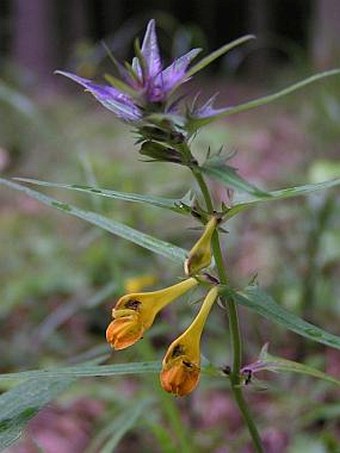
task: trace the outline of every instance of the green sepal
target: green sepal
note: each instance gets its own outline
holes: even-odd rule
[[[152,158],[152,160],[158,161],[169,162],[180,164],[182,164],[182,156],[178,151],[173,148],[154,141],[145,141],[141,146],[139,152],[142,155],[148,156]]]
[[[124,92],[134,98],[138,98],[139,97],[139,93],[127,84],[121,80],[110,74],[104,74],[104,79],[113,87],[122,92]]]

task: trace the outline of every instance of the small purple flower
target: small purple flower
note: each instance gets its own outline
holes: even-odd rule
[[[122,82],[117,82],[113,77],[109,79],[113,86],[100,85],[71,73],[60,71],[56,72],[71,79],[85,87],[104,107],[110,110],[123,121],[130,122],[138,122],[146,114],[159,111],[159,105],[164,103],[164,111],[166,111],[165,104],[178,86],[190,79],[187,73],[188,66],[202,49],[193,49],[180,57],[167,67],[163,69],[155,28],[155,22],[152,18],[148,24],[141,48],[137,53],[130,66],[124,67],[118,63],[118,68],[122,78]]]

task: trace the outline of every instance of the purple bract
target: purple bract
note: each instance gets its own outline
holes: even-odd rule
[[[187,74],[188,66],[202,49],[193,49],[180,57],[167,67],[163,69],[155,28],[155,22],[152,18],[148,24],[141,48],[133,59],[132,64],[125,67],[118,63],[118,68],[122,78],[122,82],[115,83],[116,78],[109,79],[112,85],[100,85],[71,73],[60,71],[56,72],[71,79],[85,87],[104,107],[111,111],[124,122],[138,122],[146,114],[159,111],[160,104],[164,104],[163,111],[167,111],[165,105],[176,88],[190,78]]]

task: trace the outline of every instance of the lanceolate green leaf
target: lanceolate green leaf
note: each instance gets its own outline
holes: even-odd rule
[[[262,370],[267,370],[277,372],[290,372],[307,375],[320,379],[324,380],[333,384],[340,386],[340,380],[316,369],[307,365],[293,361],[278,357],[270,355],[266,351],[260,355],[260,362],[263,362]],[[257,371],[260,371],[259,367]]]
[[[276,100],[302,88],[310,84],[328,77],[336,75],[340,75],[340,69],[334,69],[328,71],[322,72],[309,77],[288,87],[281,90],[273,94],[266,96],[244,103],[240,105],[228,108],[225,112],[217,116],[227,116],[244,111],[259,107],[270,103]]]
[[[208,176],[225,185],[253,195],[259,197],[265,196],[270,197],[270,195],[264,191],[256,187],[248,182],[240,176],[238,174],[236,169],[230,166],[225,164],[219,159],[210,159],[202,166],[200,168],[201,171]]]
[[[58,377],[53,379],[39,378],[40,379],[32,378],[26,380],[7,392],[3,393],[0,397],[0,447],[1,451],[15,442],[20,436],[24,428],[31,418],[36,415],[43,406],[48,403],[62,392],[73,382],[72,378],[62,378]]]
[[[160,362],[140,362],[136,363],[132,363],[112,365],[103,365],[83,364],[71,367],[58,368],[49,370],[36,370],[14,373],[4,374],[0,375],[0,380],[8,382],[22,381],[12,389],[4,393],[0,397],[0,449],[6,448],[12,444],[18,439],[29,420],[37,414],[41,408],[69,387],[76,379],[81,377],[106,376],[116,376],[132,374],[157,373],[161,367]]]
[[[186,73],[186,77],[191,77],[195,74],[214,61],[231,50],[248,41],[255,39],[255,35],[246,35],[246,36],[239,38],[235,40],[230,43],[224,45],[218,49],[208,55],[201,60],[190,68]]]
[[[236,202],[227,212],[226,218],[231,218],[239,212],[263,202],[273,201],[295,197],[300,196],[306,196],[314,192],[332,188],[333,187],[340,185],[340,178],[336,179],[330,180],[324,182],[293,187],[272,191],[265,193],[259,197],[255,196],[250,197],[246,198],[239,202]]]
[[[67,214],[77,217],[101,228],[107,231],[130,241],[153,252],[166,257],[176,262],[183,262],[186,257],[186,251],[169,243],[165,242],[146,234],[94,212],[81,209],[67,203],[62,202],[53,198],[19,184],[8,181],[4,179],[0,178],[0,183],[6,186],[22,192],[46,205],[62,211]]]
[[[272,94],[246,102],[242,104],[221,109],[216,109],[216,113],[204,118],[195,118],[191,120],[191,129],[195,130],[214,121],[219,118],[225,117],[265,105],[277,100],[278,99],[290,94],[310,84],[331,76],[340,75],[340,69],[335,69],[323,72],[322,72],[309,77],[303,80]]]
[[[65,367],[49,369],[35,370],[12,373],[0,374],[0,381],[20,381],[31,378],[37,378],[35,379],[45,378],[54,379],[89,377],[96,377],[115,376],[135,374],[156,373],[160,371],[161,367],[160,362],[154,361],[149,362],[134,362],[110,365],[80,365],[69,367]]]
[[[233,297],[236,303],[238,303],[252,309],[265,318],[278,324],[285,328],[311,340],[321,343],[334,348],[340,349],[340,337],[326,331],[304,320],[278,304],[267,294],[256,286],[251,286],[242,291],[234,291],[229,288],[225,288],[223,292],[226,297]]]
[[[174,211],[179,213],[186,214],[187,210],[181,208],[181,199],[173,199],[154,196],[149,196],[132,193],[119,192],[117,191],[84,185],[72,184],[63,184],[25,178],[15,178],[16,180],[40,186],[53,187],[70,190],[81,192],[91,195],[106,197],[107,198],[136,203],[148,204]]]

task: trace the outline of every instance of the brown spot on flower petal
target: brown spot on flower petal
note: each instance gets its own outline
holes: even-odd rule
[[[130,299],[124,304],[125,308],[131,309],[137,311],[140,307],[141,303],[142,302],[136,299]]]

